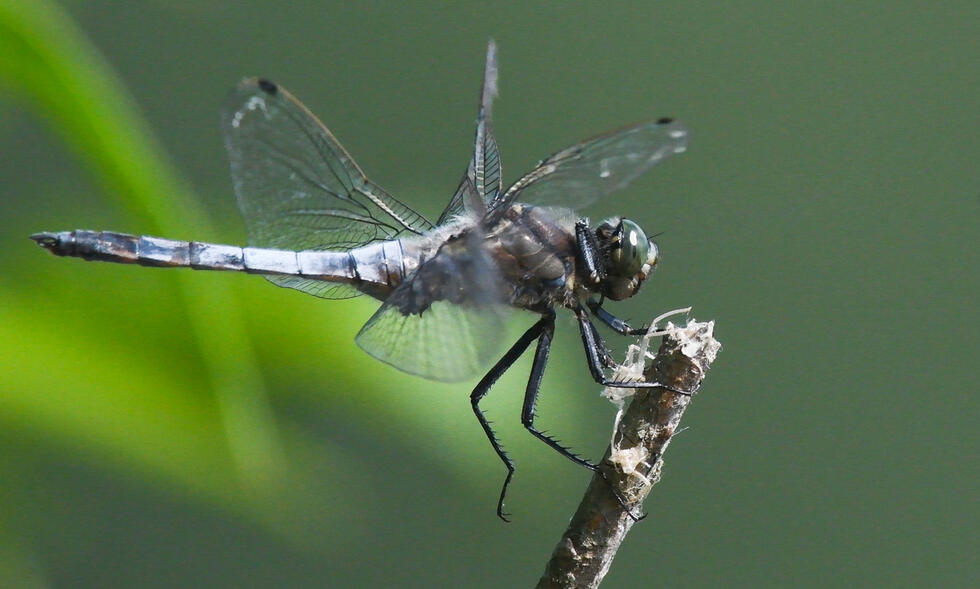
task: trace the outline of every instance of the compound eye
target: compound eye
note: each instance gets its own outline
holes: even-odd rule
[[[617,275],[630,277],[636,275],[647,261],[651,245],[642,229],[634,222],[624,219],[622,223],[620,247],[613,259],[617,266]]]
[[[649,249],[648,256],[648,262],[651,266],[651,268],[656,267],[659,260],[659,250],[655,242],[648,240]]]

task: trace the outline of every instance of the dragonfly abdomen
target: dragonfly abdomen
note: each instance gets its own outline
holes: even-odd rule
[[[55,233],[41,233],[31,236],[39,245],[59,256],[77,257],[90,261],[101,261],[119,263],[131,263],[145,266],[166,267],[188,267],[196,269],[269,272],[290,274],[298,271],[294,252],[280,252],[276,250],[263,250],[283,255],[250,255],[247,248],[198,242],[180,241],[148,236],[140,236],[104,231],[75,230]]]
[[[266,275],[292,275],[339,283],[347,283],[375,296],[382,295],[402,281],[405,272],[404,257],[400,241],[379,242],[347,252],[306,250],[299,251],[225,245],[203,242],[174,240],[104,231],[77,230],[73,231],[39,233],[31,236],[38,244],[58,256],[77,257],[85,260],[135,264],[154,267],[188,267],[193,269],[235,271]]]

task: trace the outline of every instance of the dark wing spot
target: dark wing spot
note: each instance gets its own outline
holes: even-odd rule
[[[259,79],[257,83],[260,89],[267,93],[271,95],[275,95],[277,93],[278,89],[277,85],[269,80],[263,79]]]
[[[665,117],[658,119],[656,122],[659,124],[668,124],[672,123],[674,119],[670,117]]]

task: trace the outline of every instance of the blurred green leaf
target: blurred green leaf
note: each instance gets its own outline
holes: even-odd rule
[[[207,277],[192,273],[177,273],[180,295],[176,304],[159,288],[173,278],[143,273],[121,279],[99,277],[90,294],[74,292],[74,304],[93,309],[92,315],[58,308],[63,295],[57,289],[28,295],[0,282],[4,305],[0,312],[0,353],[15,370],[4,380],[0,416],[27,438],[45,439],[76,450],[205,502],[248,511],[265,520],[276,517],[274,504],[314,505],[317,499],[303,495],[303,485],[287,488],[287,478],[296,483],[295,465],[323,462],[325,451],[298,432],[276,432],[244,322],[227,276]],[[162,234],[215,234],[194,196],[167,160],[136,105],[107,64],[62,11],[49,3],[0,3],[0,85],[46,123],[99,180],[112,204],[138,218],[133,222]],[[262,351],[275,370],[286,372],[283,392],[318,391],[326,382],[334,390],[382,391],[383,402],[366,393],[304,396],[302,402],[337,415],[356,414],[382,439],[415,448],[474,485],[486,482],[486,466],[495,466],[475,423],[460,429],[456,415],[469,416],[468,400],[455,387],[408,378],[356,351],[351,337],[362,318],[347,312],[316,323],[320,301],[281,291],[291,304],[284,308],[254,305],[250,329],[264,340],[282,342],[271,330],[287,321],[291,343]],[[114,310],[117,315],[173,328],[166,335],[136,327],[129,333],[105,330],[105,309],[97,304],[104,292],[114,292],[126,281],[126,307]],[[174,332],[187,327],[194,360],[204,363],[208,379],[201,381],[193,369],[177,368],[189,358],[174,355]],[[94,268],[66,265],[52,281],[88,282]],[[500,385],[516,392],[520,390],[522,376],[509,375]],[[341,348],[330,343],[337,333],[351,332]],[[337,465],[353,459],[331,450]],[[154,336],[167,341],[167,349],[153,348]],[[533,445],[521,435],[513,445]],[[394,432],[385,425],[392,422],[405,427]],[[57,338],[37,338],[35,334],[57,334]],[[459,460],[460,454],[485,460]],[[291,448],[287,461],[280,445]],[[253,287],[266,294],[268,285]],[[362,496],[370,489],[357,485]],[[214,390],[214,398],[199,395]],[[516,418],[510,430],[520,430]]]
[[[106,187],[106,193],[119,205],[141,217],[154,232],[171,233],[191,229],[207,235],[209,224],[187,187],[172,168],[129,95],[95,48],[90,45],[63,11],[46,1],[0,2],[0,83],[50,126]],[[45,408],[36,403],[31,408],[53,421],[60,417],[73,423],[77,437],[117,444],[117,449],[143,461],[145,466],[164,467],[153,462],[161,458],[171,465],[170,474],[190,465],[176,466],[186,452],[162,452],[157,443],[142,436],[166,423],[168,427],[200,429],[200,420],[220,423],[226,436],[226,451],[207,445],[225,468],[237,469],[249,487],[264,488],[275,486],[283,467],[279,445],[249,342],[233,292],[217,284],[206,289],[184,274],[180,284],[187,314],[210,377],[210,386],[218,401],[218,410],[192,417],[167,404],[138,412],[126,420],[111,419],[110,404],[96,403],[74,406],[60,404]],[[122,382],[141,382],[141,387],[156,388],[161,398],[174,397],[180,385],[164,380],[148,383],[145,374],[126,374],[122,362],[103,367]],[[192,445],[189,454],[209,451]],[[129,392],[135,398],[148,394],[143,390]],[[161,438],[180,439],[172,431]],[[81,401],[86,390],[73,391]],[[129,439],[127,432],[135,432],[138,439]],[[16,329],[8,322],[3,330]]]

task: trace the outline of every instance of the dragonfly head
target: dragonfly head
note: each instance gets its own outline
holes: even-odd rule
[[[643,230],[633,221],[617,217],[605,221],[596,228],[596,237],[600,248],[605,254],[605,265],[606,275],[600,284],[601,294],[612,300],[622,300],[633,296],[657,264],[659,252],[655,243],[647,237]]]

